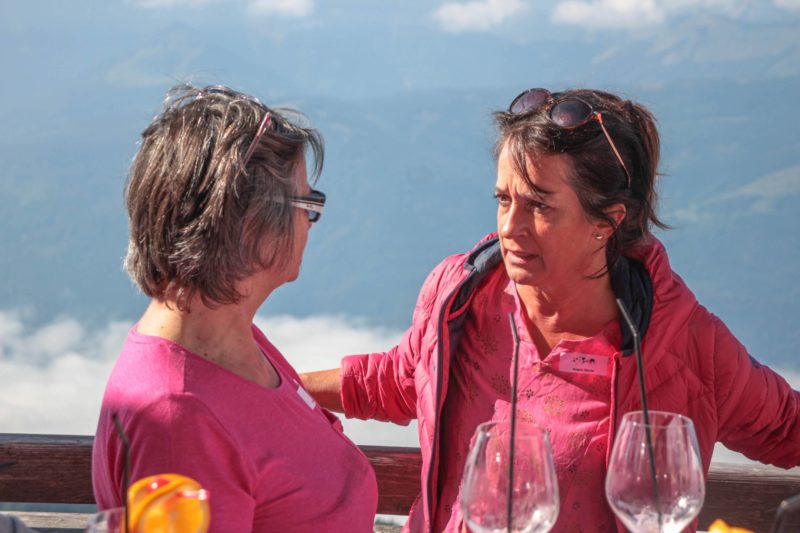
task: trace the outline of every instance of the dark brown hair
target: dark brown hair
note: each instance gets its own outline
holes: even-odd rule
[[[175,300],[180,309],[187,309],[188,299],[198,293],[208,306],[236,303],[241,297],[234,284],[259,270],[284,268],[290,258],[294,240],[293,215],[288,198],[296,193],[292,177],[296,165],[305,163],[306,148],[310,146],[313,153],[313,179],[317,179],[322,169],[324,154],[323,139],[316,130],[298,125],[286,117],[303,118],[301,114],[288,110],[269,109],[254,98],[222,86],[199,88],[180,84],[167,93],[162,111],[141,134],[141,145],[129,171],[125,193],[129,222],[130,236],[125,268],[132,279],[148,297]],[[271,114],[271,122],[245,167],[239,168],[266,112]]]
[[[593,220],[603,220],[615,228],[606,248],[606,267],[612,267],[620,255],[642,243],[650,236],[652,227],[668,228],[656,215],[657,198],[656,183],[660,153],[660,141],[654,117],[644,106],[607,92],[585,89],[578,89],[553,94],[557,101],[571,96],[580,98],[602,114],[604,124],[631,175],[631,184],[628,188],[627,178],[596,120],[574,129],[563,129],[548,119],[545,106],[518,114],[507,111],[494,113],[499,136],[494,150],[496,158],[507,142],[512,163],[534,192],[533,184],[527,170],[530,159],[553,154],[568,154],[571,164],[570,185],[576,193],[586,215]],[[626,216],[618,228],[606,210],[615,204],[623,204],[626,208]]]

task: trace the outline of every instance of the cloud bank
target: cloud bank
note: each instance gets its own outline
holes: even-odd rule
[[[111,322],[92,330],[74,319],[65,317],[39,327],[31,327],[31,316],[19,311],[0,311],[0,375],[4,379],[0,398],[0,433],[93,434],[106,381],[121,346],[132,324],[128,322]],[[266,318],[257,316],[256,323],[299,371],[337,367],[340,355],[385,350],[399,340],[401,332],[367,326],[354,319],[336,316],[316,316],[305,318],[282,316]],[[345,431],[351,439],[360,444],[400,446],[418,446],[416,423],[406,427],[371,421],[344,420]],[[750,460],[719,445],[715,451],[715,460],[745,462]],[[778,370],[795,389],[800,389],[800,370]]]
[[[112,322],[92,332],[73,318],[62,318],[37,329],[29,326],[29,318],[23,312],[0,312],[0,373],[3,383],[0,398],[0,432],[71,434],[93,434],[105,382],[130,324]]]
[[[511,17],[525,10],[527,5],[521,0],[480,0],[463,3],[449,2],[444,4],[433,12],[433,17],[443,30],[451,33],[478,32],[488,31],[501,25]]]
[[[132,322],[112,322],[92,329],[70,317],[64,317],[39,327],[32,327],[33,318],[22,311],[0,311],[0,372],[3,382],[0,398],[0,433],[93,434],[106,381]],[[256,322],[298,371],[332,368],[338,366],[339,358],[345,354],[387,350],[399,340],[401,332],[366,326],[355,320],[342,317],[319,316],[307,318],[280,316],[267,319],[258,316]],[[417,446],[415,425],[404,427],[372,421],[344,420],[345,431],[355,442],[362,444],[408,446]]]

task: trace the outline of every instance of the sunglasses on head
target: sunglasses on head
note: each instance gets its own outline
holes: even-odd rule
[[[197,96],[198,100],[206,95],[221,95],[231,97],[235,100],[242,100],[254,103],[258,106],[265,108],[265,112],[264,116],[259,124],[257,131],[240,163],[234,176],[234,181],[243,172],[264,134],[270,126],[272,122],[272,113],[256,98],[246,94],[237,92],[223,86],[216,85],[203,88],[199,92]]]
[[[320,191],[312,189],[308,195],[304,196],[293,196],[289,198],[289,204],[295,207],[305,210],[309,221],[313,223],[317,222],[321,217],[326,199],[325,194]],[[272,116],[270,111],[266,111],[264,116],[250,145],[244,155],[235,175],[234,180],[241,173],[248,163],[264,134],[272,123]]]
[[[521,93],[510,103],[509,112],[513,114],[525,114],[543,108],[549,120],[560,128],[569,130],[578,128],[595,119],[599,123],[603,133],[627,178],[627,187],[631,188],[631,176],[614,142],[605,127],[602,114],[594,109],[589,103],[575,96],[568,96],[560,98],[543,88],[532,88]]]

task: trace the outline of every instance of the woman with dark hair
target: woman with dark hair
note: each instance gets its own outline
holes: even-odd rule
[[[447,258],[430,274],[421,290],[411,326],[399,344],[387,352],[345,357],[339,369],[302,375],[307,388],[325,405],[353,417],[406,423],[418,418],[423,464],[421,494],[413,506],[405,529],[415,532],[461,531],[464,526],[458,503],[463,470],[472,435],[478,423],[510,419],[512,337],[506,316],[514,314],[519,338],[518,417],[547,429],[553,446],[562,509],[552,532],[601,532],[617,530],[618,524],[604,497],[604,480],[611,448],[622,414],[641,409],[632,334],[621,323],[616,298],[623,300],[643,338],[643,359],[648,408],[688,415],[695,423],[703,466],[707,470],[717,441],[754,459],[784,467],[800,465],[800,396],[780,376],[753,359],[719,319],[705,309],[670,267],[664,246],[650,233],[653,226],[664,227],[656,213],[659,138],[653,117],[643,106],[599,90],[575,90],[556,93],[532,88],[515,98],[507,111],[497,113],[497,233],[487,236],[469,252]]]
[[[123,445],[112,424],[116,414],[130,442],[130,480],[172,471],[196,479],[210,494],[211,532],[251,532],[372,531],[378,490],[372,468],[360,450],[344,436],[338,419],[315,402],[302,387],[297,373],[252,321],[257,310],[276,288],[297,278],[309,230],[321,215],[326,196],[310,188],[305,165],[308,148],[313,154],[314,180],[320,175],[323,159],[323,140],[317,131],[290,121],[291,111],[269,108],[250,96],[219,86],[201,89],[181,85],[168,93],[164,109],[145,130],[129,174],[126,190],[130,237],[125,266],[132,279],[152,302],[129,334],[107,384],[93,450],[93,485],[99,508],[121,507],[125,458]]]

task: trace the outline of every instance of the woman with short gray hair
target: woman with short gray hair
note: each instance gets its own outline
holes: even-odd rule
[[[326,196],[310,187],[306,170],[306,152],[311,151],[314,182],[322,170],[323,140],[316,130],[298,125],[296,112],[268,108],[253,97],[219,86],[203,88],[179,86],[168,92],[163,110],[143,132],[139,151],[133,160],[125,192],[131,236],[124,268],[151,303],[129,334],[106,387],[93,452],[93,485],[100,509],[122,505],[124,449],[114,429],[113,418],[116,414],[130,442],[130,480],[171,471],[192,477],[210,492],[211,531],[371,531],[378,497],[374,474],[362,452],[343,435],[340,422],[307,395],[294,369],[253,323],[255,312],[275,289],[298,277],[309,230],[321,215]]]

